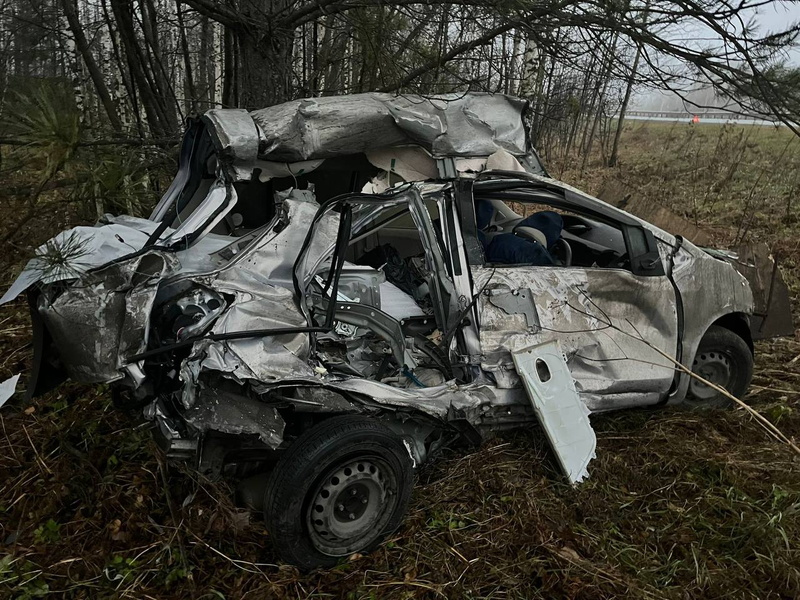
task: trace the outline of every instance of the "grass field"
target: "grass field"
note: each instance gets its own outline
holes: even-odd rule
[[[163,465],[145,427],[131,427],[131,418],[113,409],[106,389],[69,385],[30,404],[16,396],[0,413],[0,597],[139,598],[615,598],[800,598],[800,463],[787,447],[769,437],[744,411],[640,410],[592,417],[599,444],[589,480],[575,489],[565,483],[546,445],[533,431],[493,439],[472,455],[449,454],[420,472],[407,522],[382,549],[331,570],[302,575],[292,568],[275,565],[267,534],[258,518],[233,507],[227,485],[200,480],[195,473]],[[800,143],[784,129],[635,122],[624,131],[620,167],[611,170],[593,163],[583,173],[573,164],[549,165],[555,176],[594,192],[609,178],[619,179],[645,197],[659,201],[710,230],[722,246],[747,236],[769,243],[780,260],[793,293],[796,320],[800,287],[800,208],[795,198],[799,182]],[[794,339],[758,343],[756,373],[747,401],[791,437],[800,438],[800,344]],[[30,367],[29,330],[23,303],[0,308],[0,380]],[[3,249],[4,285],[10,284],[24,254],[52,232],[33,228],[25,239]]]

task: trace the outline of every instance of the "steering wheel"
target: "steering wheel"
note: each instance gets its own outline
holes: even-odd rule
[[[551,252],[554,256],[561,264],[561,266],[568,267],[572,265],[572,261],[573,255],[571,247],[567,241],[563,238],[559,238],[553,245],[551,248]]]

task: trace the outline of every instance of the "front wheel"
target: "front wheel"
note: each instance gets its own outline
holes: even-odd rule
[[[304,433],[290,446],[273,471],[265,493],[264,512],[267,527],[279,556],[287,562],[306,570],[332,566],[353,553],[370,551],[400,525],[408,506],[413,480],[412,463],[408,452],[399,437],[376,420],[353,415],[327,419]]]
[[[725,389],[736,398],[743,397],[750,383],[753,373],[753,355],[746,342],[734,332],[719,326],[711,326],[701,341],[693,362],[692,371],[714,384]],[[692,378],[687,395],[687,405],[699,408],[728,407],[734,403],[726,396],[696,379]]]

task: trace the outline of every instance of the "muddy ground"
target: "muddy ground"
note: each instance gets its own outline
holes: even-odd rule
[[[590,465],[591,479],[574,489],[566,483],[537,432],[520,432],[494,439],[472,454],[449,453],[420,472],[407,521],[389,542],[369,556],[357,556],[339,568],[302,575],[290,567],[277,565],[259,517],[233,507],[227,484],[208,482],[189,470],[164,465],[144,424],[112,407],[107,389],[69,385],[30,403],[17,394],[0,413],[0,597],[139,598],[406,598],[800,598],[800,462],[784,445],[774,440],[743,411],[638,410],[591,417],[598,436],[597,459]],[[743,237],[767,241],[779,258],[795,298],[800,287],[800,228],[796,203],[800,143],[785,130],[769,127],[636,123],[626,128],[619,167],[603,168],[600,155],[583,170],[577,161],[551,160],[551,171],[569,182],[596,193],[608,179],[619,180],[643,197],[660,201],[710,231],[721,246]],[[787,339],[758,343],[756,373],[747,401],[789,436],[800,440],[800,342]],[[29,324],[22,301],[0,309],[0,380],[30,367]],[[2,248],[0,282],[6,287],[37,243],[82,216],[67,210],[23,226]]]

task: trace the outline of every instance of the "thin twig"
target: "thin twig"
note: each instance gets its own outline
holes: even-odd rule
[[[800,390],[789,390],[767,387],[753,384],[749,387],[755,389],[774,392],[788,394],[800,394]]]
[[[209,544],[192,532],[187,532],[200,543],[213,552],[226,560],[236,567],[247,572],[260,574],[266,577],[266,574],[258,567],[270,567],[277,568],[279,565],[268,563],[255,563],[238,559],[233,559]]]
[[[36,457],[37,461],[40,465],[48,474],[52,475],[52,471],[49,468],[44,462],[41,457],[26,428],[24,424],[21,424],[27,438],[28,439]]]

